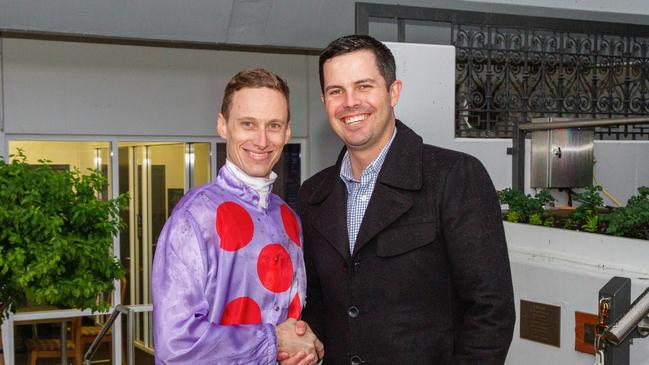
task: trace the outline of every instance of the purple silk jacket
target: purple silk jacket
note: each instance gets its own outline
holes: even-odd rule
[[[181,199],[163,228],[158,241],[153,264],[152,280],[154,341],[156,364],[275,364],[277,353],[276,325],[290,317],[299,318],[305,302],[306,282],[302,248],[302,233],[300,223],[293,211],[276,195],[269,193],[267,209],[258,208],[259,195],[239,180],[226,168],[221,168],[216,181],[191,190]]]

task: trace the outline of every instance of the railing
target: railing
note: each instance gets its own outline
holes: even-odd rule
[[[66,323],[69,319],[86,316],[102,314],[109,314],[107,313],[99,313],[88,310],[67,309],[65,310],[43,310],[18,312],[9,316],[2,324],[2,337],[4,349],[4,360],[7,365],[15,364],[14,343],[14,324],[58,323],[61,323],[60,344],[67,344]],[[67,364],[67,346],[61,346],[60,357],[62,364]]]
[[[125,314],[127,317],[127,365],[135,365],[134,338],[134,333],[135,313],[152,312],[152,304],[138,305],[120,305],[122,304],[116,306],[114,310],[84,355],[84,365],[90,365],[92,358],[96,352],[102,340],[117,318],[121,314]]]

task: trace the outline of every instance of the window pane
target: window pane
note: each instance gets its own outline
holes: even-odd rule
[[[111,180],[112,172],[110,166],[110,142],[58,141],[9,141],[9,154],[17,155],[20,149],[25,155],[29,164],[36,165],[40,165],[39,160],[47,160],[50,165],[55,169],[66,170],[78,169],[82,174],[87,174],[90,170],[99,169],[106,176],[108,183],[101,194],[103,199],[107,199],[111,198]]]

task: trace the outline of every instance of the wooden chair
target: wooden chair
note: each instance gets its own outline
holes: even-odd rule
[[[81,326],[81,348],[84,353],[97,336],[103,327],[103,323],[100,324],[95,318],[95,325],[85,326]],[[111,363],[112,363],[112,327],[106,333],[101,342],[102,343],[109,343],[111,347],[111,351],[109,351]],[[120,281],[120,293],[121,303],[123,304],[124,299],[126,291],[127,281],[124,277]],[[106,320],[108,316],[100,316],[105,318]],[[111,298],[110,302],[112,303],[112,294],[110,298]]]
[[[34,338],[25,340],[25,345],[27,349],[28,353],[27,365],[36,365],[39,358],[60,358],[61,354],[61,341],[57,338],[47,339]],[[82,357],[80,339],[81,318],[75,318],[67,322],[71,324],[69,335],[67,342],[67,352],[68,358],[73,360],[74,365],[82,365]]]

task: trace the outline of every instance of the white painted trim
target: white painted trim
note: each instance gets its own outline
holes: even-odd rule
[[[68,309],[50,310],[40,311],[18,312],[13,315],[13,321],[15,322],[53,319],[72,318],[97,315],[108,315],[113,312],[114,308],[112,308],[108,311],[104,312],[94,312],[90,310]]]
[[[110,152],[111,168],[112,172],[111,174],[112,180],[111,182],[112,192],[113,199],[119,195],[119,161],[118,150],[119,146],[117,140],[111,140],[110,145],[111,147]],[[121,359],[122,349],[122,325],[121,316],[116,319],[113,328],[112,347],[113,355],[113,359]],[[113,292],[113,305],[121,304],[121,284],[120,280],[115,280],[114,283],[115,289]],[[121,255],[120,236],[118,233],[113,239],[113,255],[121,260]]]
[[[3,73],[4,68],[3,47],[3,39],[4,38],[0,37],[0,138],[4,132],[5,121],[4,104],[4,80]],[[0,148],[0,155],[3,155],[3,150]]]
[[[14,364],[15,353],[14,342],[14,330],[13,315],[9,315],[9,317],[3,321],[1,328],[2,335],[3,349],[4,361],[6,365]]]

